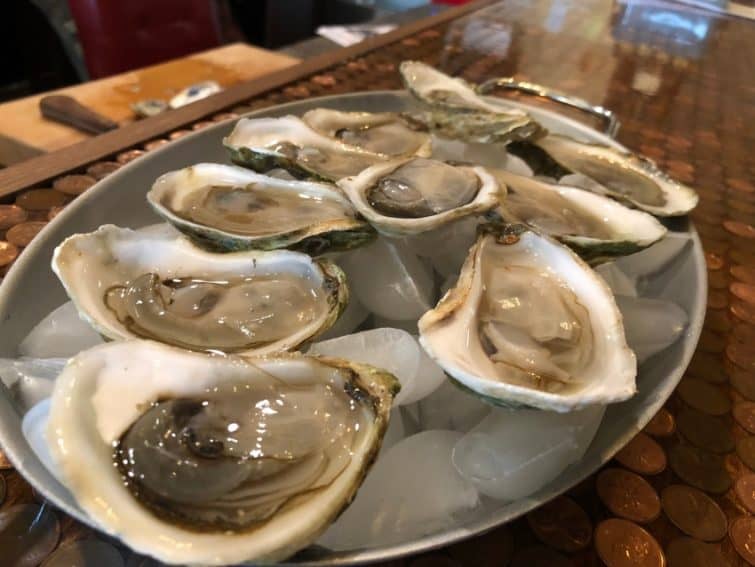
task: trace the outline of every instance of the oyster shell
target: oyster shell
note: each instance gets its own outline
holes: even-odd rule
[[[448,291],[433,310],[427,312],[418,322],[421,344],[455,382],[493,404],[507,406],[527,406],[562,412],[574,410],[588,405],[618,402],[635,394],[636,360],[625,339],[621,316],[610,290],[603,280],[567,248],[520,225],[505,227],[491,227],[482,232],[469,253],[456,286]]]
[[[345,112],[323,108],[307,111],[302,117],[302,121],[321,134],[367,151],[394,157],[414,155],[428,157],[432,150],[431,138],[425,131],[419,131],[413,123],[396,113],[385,112],[379,113],[357,112]]]
[[[207,163],[164,174],[155,183],[147,195],[147,200],[157,213],[205,248],[224,251],[289,248],[314,255],[353,248],[371,241],[376,234],[369,224],[360,219],[348,199],[336,187],[314,182],[281,179],[258,174],[241,167]]]
[[[638,210],[627,208],[615,200],[577,188],[551,184],[535,178],[521,176],[498,169],[490,169],[491,174],[508,190],[497,211],[509,223],[523,223],[540,232],[555,238],[571,247],[586,261],[596,264],[616,256],[632,254],[649,246],[661,239],[668,231],[654,216]]]
[[[289,355],[262,358],[222,357],[190,352],[148,341],[111,342],[74,356],[55,383],[47,432],[48,444],[62,480],[82,507],[104,531],[123,540],[129,547],[168,563],[213,565],[284,559],[314,540],[353,498],[378,451],[387,426],[393,396],[399,391],[398,381],[389,373],[369,366],[336,359]]]
[[[294,116],[287,116],[279,118],[239,119],[230,135],[222,141],[230,153],[232,161],[263,173],[275,168],[284,168],[297,177],[310,178],[326,181],[335,181],[344,177],[357,174],[371,165],[389,160],[391,156],[366,150],[343,142],[314,130],[299,118]]]
[[[338,185],[345,191],[357,210],[380,232],[389,236],[400,236],[424,232],[465,216],[486,212],[498,204],[499,183],[482,167],[453,166],[441,161],[424,158],[409,158],[376,165],[353,177],[341,180]]]
[[[93,233],[71,236],[55,249],[52,266],[83,318],[108,339],[147,338],[195,350],[264,354],[292,349],[328,329],[336,321],[349,300],[343,272],[331,261],[314,259],[304,254],[282,250],[271,252],[242,252],[214,254],[195,247],[186,237],[155,231],[143,233],[106,224]]]
[[[652,161],[635,154],[621,152],[611,147],[581,142],[565,136],[552,134],[536,140],[515,142],[507,146],[507,151],[525,160],[537,175],[551,177],[566,185],[575,186],[617,199],[657,216],[667,217],[685,215],[697,205],[698,195],[693,189],[674,180],[658,169]]]

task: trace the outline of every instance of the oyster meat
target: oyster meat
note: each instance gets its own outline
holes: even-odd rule
[[[359,213],[365,217],[379,232],[389,236],[400,236],[425,232],[465,216],[483,213],[495,207],[498,203],[499,186],[491,174],[481,167],[454,166],[441,161],[424,158],[409,158],[376,165],[355,176],[341,180],[338,184],[346,193]]]
[[[518,141],[508,145],[507,151],[525,160],[537,175],[547,176],[567,185],[582,188],[626,202],[635,207],[657,216],[666,217],[685,215],[697,205],[698,195],[693,189],[674,180],[658,169],[652,161],[635,154],[622,152],[607,146],[586,143],[561,135],[551,134],[533,141]]]
[[[415,124],[396,113],[385,112],[381,113],[353,112],[345,112],[322,108],[307,111],[302,117],[302,121],[320,133],[342,142],[368,151],[393,157],[414,155],[428,157],[432,149],[431,137],[426,132],[418,130]]]
[[[523,223],[540,232],[553,237],[570,246],[585,260],[595,264],[617,256],[632,254],[649,246],[663,238],[668,230],[652,215],[627,207],[607,197],[576,188],[551,184],[535,178],[521,176],[498,169],[490,169],[491,173],[507,190],[498,210],[504,220],[510,223]]]
[[[361,219],[347,198],[333,186],[315,182],[281,179],[258,174],[237,166],[206,163],[164,174],[157,180],[146,197],[156,212],[203,247],[223,251],[289,248],[314,255],[353,248],[371,241],[376,234],[370,225]]]
[[[427,312],[419,321],[420,343],[454,381],[493,404],[507,406],[527,406],[563,412],[594,404],[612,403],[627,399],[635,392],[636,360],[625,339],[621,316],[610,290],[603,280],[567,248],[520,225],[492,226],[482,232],[469,253],[456,286],[450,289],[433,310]]]
[[[47,432],[48,445],[61,477],[80,505],[106,533],[118,537],[135,550],[171,564],[219,565],[251,560],[268,562],[286,558],[313,541],[353,498],[378,451],[388,423],[393,396],[399,391],[398,381],[386,371],[338,359],[289,355],[262,358],[224,357],[185,351],[149,341],[130,341],[105,344],[83,352],[71,360],[55,383]]]
[[[106,225],[92,233],[75,235],[65,240],[54,252],[53,268],[82,316],[97,330],[110,339],[147,338],[190,349],[199,350],[262,354],[293,349],[331,327],[349,300],[343,272],[330,261],[313,259],[305,254],[282,250],[270,252],[242,252],[215,254],[196,248],[186,237],[152,231],[144,233]]]

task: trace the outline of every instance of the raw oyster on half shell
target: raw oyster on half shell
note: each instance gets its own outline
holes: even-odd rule
[[[145,233],[106,225],[91,233],[71,236],[55,249],[53,268],[82,317],[108,339],[147,338],[193,350],[263,354],[293,349],[328,329],[338,318],[349,300],[343,271],[327,259],[314,260],[308,255],[291,251],[211,253],[194,246],[186,237],[152,231]]]

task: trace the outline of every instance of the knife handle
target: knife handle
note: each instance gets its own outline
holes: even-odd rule
[[[118,124],[106,117],[84,106],[70,96],[62,95],[48,95],[40,99],[39,104],[41,112],[44,117],[73,127],[92,134],[100,134],[118,128]]]

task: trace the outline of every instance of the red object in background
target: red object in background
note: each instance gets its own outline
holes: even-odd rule
[[[98,78],[153,64],[217,46],[220,42],[217,16],[210,0],[68,0],[69,6],[76,23],[86,62],[91,78]]]

